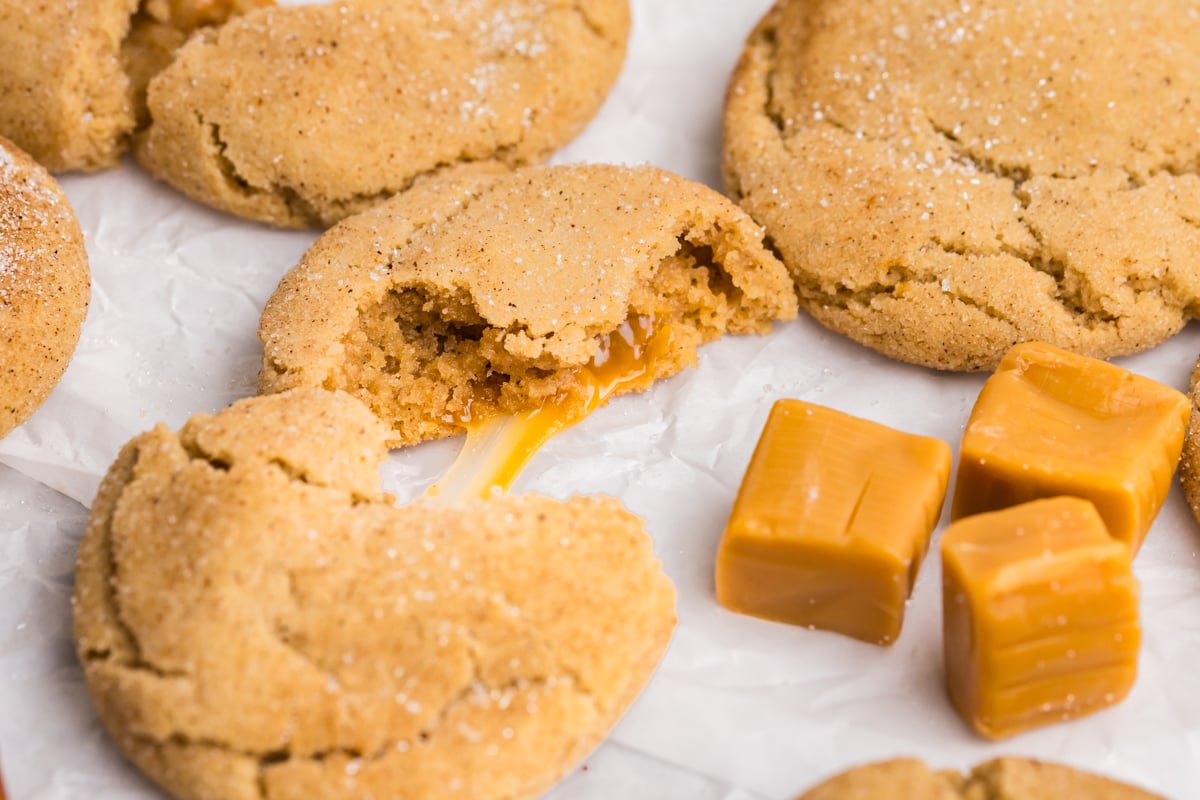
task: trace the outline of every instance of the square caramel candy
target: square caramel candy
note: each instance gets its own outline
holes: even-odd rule
[[[997,512],[976,515],[953,523],[942,535],[944,655],[946,688],[953,707],[980,735],[997,739],[1034,727],[1082,716],[1112,705],[1124,698],[1135,681],[1140,637],[1137,583],[1132,573],[1130,548],[1109,534],[1093,504],[1080,498],[1062,497],[1027,503]]]
[[[1041,343],[1027,343],[1011,348],[981,391],[964,432],[951,518],[956,519],[1045,497],[1069,495],[1090,499],[1104,520],[1109,533],[1129,545],[1135,554],[1166,496],[1179,458],[1190,410],[1189,400],[1176,390],[1103,361],[1081,356]]]
[[[772,409],[743,480],[717,554],[715,577],[717,598],[727,609],[768,619],[839,632],[874,644],[890,644],[899,636],[906,605],[944,500],[951,464],[950,446],[937,439],[909,434],[799,400],[779,400]]]

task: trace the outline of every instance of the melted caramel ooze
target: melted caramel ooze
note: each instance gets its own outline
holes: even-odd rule
[[[494,492],[507,490],[539,449],[553,436],[585,418],[615,394],[645,387],[655,378],[655,364],[664,359],[670,351],[673,341],[671,328],[651,315],[632,314],[622,325],[602,339],[596,356],[580,370],[575,386],[539,407],[513,415],[498,416],[479,422],[466,422],[467,440],[455,461],[443,477],[426,494],[454,500],[488,496]]]

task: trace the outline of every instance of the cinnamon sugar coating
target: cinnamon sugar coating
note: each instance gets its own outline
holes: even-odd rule
[[[893,358],[943,369],[987,369],[1014,343],[1036,339],[1089,355],[1105,357],[1136,352],[1168,339],[1195,314],[1200,291],[1200,49],[1200,12],[1189,3],[1094,3],[1082,8],[1065,0],[963,4],[946,0],[911,0],[879,6],[846,0],[780,0],[750,37],[726,97],[724,163],[727,189],[766,229],[795,279],[802,307],[823,324]]]
[[[359,397],[393,427],[392,443],[404,444],[461,433],[469,422],[531,409],[570,394],[604,339],[635,314],[670,328],[670,346],[622,391],[636,391],[695,362],[697,345],[726,333],[766,332],[774,320],[794,317],[795,299],[784,266],[763,247],[761,229],[733,204],[710,189],[655,168],[590,165],[527,168],[513,173],[493,165],[470,165],[424,181],[380,207],[347,220],[326,233],[282,281],[264,310],[258,333],[264,349],[258,388],[265,393],[304,385],[345,390]]]
[[[378,471],[386,428],[353,398],[321,390],[299,391],[242,401],[219,414],[195,416],[178,434],[161,425],[128,443],[103,481],[79,552],[74,603],[76,647],[100,718],[124,754],[173,796],[185,800],[419,798],[535,798],[596,745],[647,681],[665,648],[675,622],[674,591],[655,558],[641,522],[609,498],[502,497],[455,506],[420,504],[398,508],[380,492]]]

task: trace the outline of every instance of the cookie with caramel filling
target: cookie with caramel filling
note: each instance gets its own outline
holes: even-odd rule
[[[774,320],[795,316],[795,299],[784,267],[762,244],[761,231],[744,213],[712,190],[658,169],[591,165],[530,168],[513,173],[477,164],[424,182],[380,207],[343,222],[325,234],[282,281],[264,310],[258,331],[264,350],[258,388],[267,393],[300,386],[342,389],[360,398],[393,427],[393,445],[453,435],[498,414],[516,414],[577,393],[580,406],[598,368],[622,339],[643,355],[633,360],[617,392],[636,391],[695,362],[697,345],[726,333],[766,332]]]

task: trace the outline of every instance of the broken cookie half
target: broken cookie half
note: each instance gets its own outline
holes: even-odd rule
[[[0,134],[6,135],[51,171],[94,170],[114,166],[127,148],[130,136],[144,114],[146,87],[153,75],[162,70],[193,31],[222,22],[249,9],[270,4],[272,0],[89,0],[67,3],[31,3],[8,0],[0,3]]]
[[[174,797],[205,800],[369,798],[531,798],[541,793],[597,745],[649,678],[666,647],[675,622],[674,589],[661,570],[641,521],[608,498],[501,497],[451,507],[420,503],[397,509],[379,489],[386,429],[364,406],[342,393],[300,390],[242,401],[215,415],[197,415],[177,433],[161,425],[127,444],[101,485],[78,557],[74,603],[76,647],[99,717],[125,755]]]
[[[553,408],[551,425],[576,421],[613,394],[639,390],[696,362],[697,345],[726,333],[766,332],[774,320],[794,317],[797,304],[784,266],[763,246],[761,229],[731,203],[710,189],[658,169],[592,165],[529,168],[513,173],[475,164],[420,183],[378,208],[345,221],[322,236],[281,283],[264,310],[258,333],[265,349],[259,391],[266,393],[302,386],[342,389],[360,398],[392,426],[390,444],[403,445],[477,429],[492,419]]]

